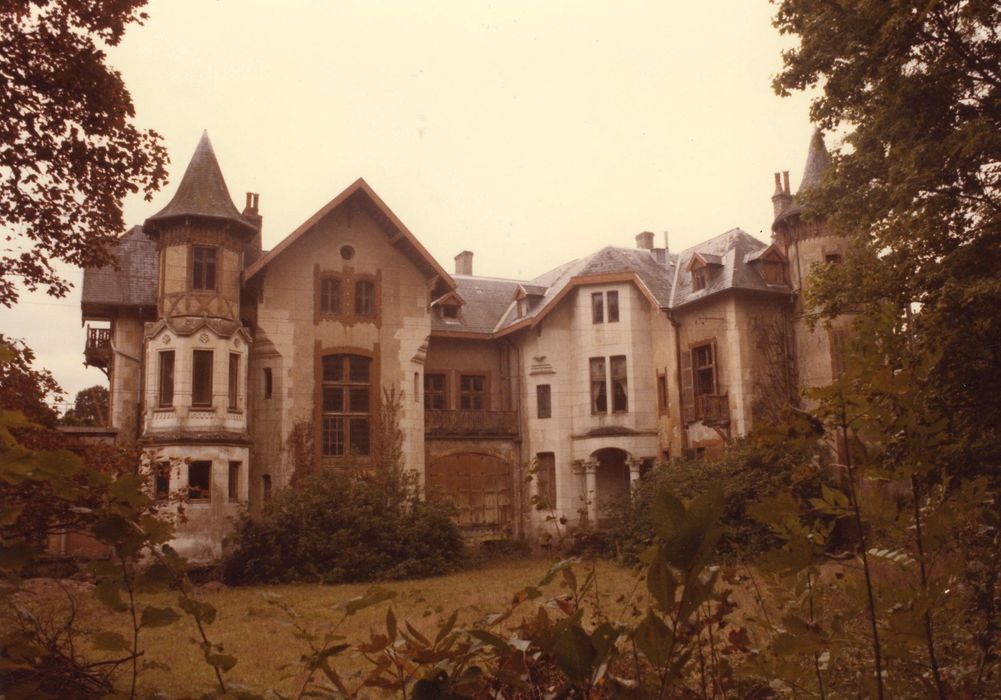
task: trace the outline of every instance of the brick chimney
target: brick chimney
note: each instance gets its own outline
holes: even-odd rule
[[[455,274],[460,275],[473,275],[473,252],[467,250],[461,252],[455,256]]]
[[[648,250],[653,250],[654,232],[645,231],[635,235],[636,244],[637,248]]]
[[[257,231],[247,243],[245,249],[245,265],[249,265],[258,259],[262,253],[262,218],[259,212],[259,194],[255,193],[247,192],[245,207],[241,214],[244,219],[256,227]]]
[[[774,216],[776,218],[791,206],[793,200],[790,191],[788,170],[781,173],[776,172],[774,175],[775,185],[775,191],[772,197]]]

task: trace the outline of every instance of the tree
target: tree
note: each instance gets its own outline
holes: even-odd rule
[[[118,45],[128,24],[143,22],[146,15],[139,10],[147,0],[13,0],[0,4],[0,162],[0,226],[6,242],[0,261],[0,304],[10,307],[19,300],[18,282],[30,290],[44,287],[49,295],[62,297],[70,287],[54,266],[56,260],[80,266],[97,266],[112,263],[108,247],[124,229],[122,202],[126,195],[142,190],[147,199],[165,182],[167,154],[156,131],[142,131],[133,126],[134,107],[120,75],[106,64],[103,47]]]
[[[807,213],[826,217],[832,226],[853,236],[858,246],[843,264],[820,272],[808,299],[828,317],[850,308],[882,313],[884,301],[891,303],[908,322],[900,327],[908,335],[907,353],[935,359],[927,377],[932,386],[927,396],[951,422],[953,459],[967,469],[995,464],[1001,455],[1001,313],[1001,283],[996,276],[1001,262],[1001,8],[995,0],[906,1],[889,3],[878,0],[780,0],[775,23],[782,33],[798,35],[800,46],[784,53],[785,66],[774,82],[779,94],[821,86],[810,113],[821,128],[849,130],[824,184],[811,191],[804,202]]]
[[[62,390],[50,372],[45,369],[36,369],[33,365],[35,357],[34,352],[21,340],[7,338],[0,333],[0,409],[7,411],[20,411],[27,420],[40,426],[51,428],[55,426],[58,416],[50,404],[63,396]]]
[[[76,395],[73,408],[69,409],[62,418],[62,423],[68,425],[89,425],[102,426],[107,424],[109,408],[109,391],[106,386],[96,385],[80,390]]]

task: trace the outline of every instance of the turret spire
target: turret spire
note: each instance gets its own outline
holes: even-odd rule
[[[830,163],[830,157],[825,145],[823,134],[818,127],[814,132],[809,145],[807,158],[801,182],[797,193],[802,192],[812,187],[819,185],[823,178],[824,174]]]

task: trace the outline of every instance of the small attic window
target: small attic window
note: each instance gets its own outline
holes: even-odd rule
[[[761,262],[760,271],[762,276],[767,284],[772,285],[780,285],[785,284],[785,266],[783,262],[779,260],[769,259],[763,259]]]
[[[708,267],[704,266],[692,269],[692,286],[694,291],[704,290],[707,285],[708,279]]]
[[[443,318],[448,319],[458,319],[459,315],[459,306],[454,304],[447,304],[441,306],[441,314]]]

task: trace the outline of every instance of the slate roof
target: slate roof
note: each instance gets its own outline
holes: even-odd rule
[[[257,227],[242,216],[233,203],[206,130],[202,136],[172,199],[164,208],[146,220],[147,229],[152,230],[157,223],[179,217],[205,217],[235,222],[255,232]]]
[[[514,301],[520,282],[515,280],[459,275],[452,275],[458,293],[466,303],[462,306],[458,319],[444,319],[437,313],[432,314],[432,329],[438,331],[457,331],[488,334],[494,331]]]
[[[768,285],[752,262],[769,246],[741,229],[736,228],[683,251],[676,267],[670,302],[670,308],[676,308],[726,290],[739,289],[786,293],[790,291],[788,285]],[[709,266],[707,285],[703,290],[693,290],[692,277],[688,272],[688,265],[694,253],[699,253],[702,257],[717,256],[722,264]]]
[[[82,287],[82,304],[85,310],[88,305],[141,306],[155,306],[159,259],[155,242],[144,235],[141,226],[134,226],[115,243],[110,250],[118,262],[119,270],[110,265],[100,268],[85,268]]]
[[[802,178],[795,197],[821,182],[825,171],[830,163],[830,156],[825,145],[823,133],[817,128],[812,135]],[[798,202],[794,200],[792,204],[775,218],[775,224],[791,217],[800,214],[802,210]]]

